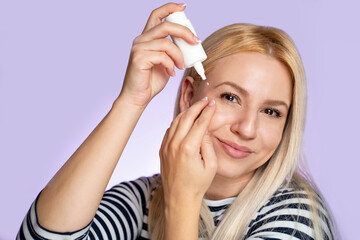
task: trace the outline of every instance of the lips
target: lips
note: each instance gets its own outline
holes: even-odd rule
[[[225,140],[219,139],[220,145],[221,145],[227,154],[234,158],[238,158],[239,159],[244,158],[250,155],[253,151],[247,147],[243,146],[241,146],[233,142]]]

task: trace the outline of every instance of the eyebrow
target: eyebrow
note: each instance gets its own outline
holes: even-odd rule
[[[217,88],[223,85],[228,85],[234,88],[243,95],[247,97],[250,95],[248,91],[247,90],[232,82],[226,81],[215,86],[214,88]],[[289,108],[287,104],[284,102],[280,100],[267,100],[263,103],[274,106],[280,106],[280,105],[284,106],[288,109]]]

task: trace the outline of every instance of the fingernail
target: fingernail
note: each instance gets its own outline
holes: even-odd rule
[[[207,101],[208,99],[208,97],[205,97],[201,100],[203,101]]]
[[[202,42],[201,41],[198,37],[194,35],[193,37],[194,41],[196,41],[198,43]]]
[[[183,64],[185,63],[181,64],[180,68],[183,70],[184,68],[185,70],[185,64]]]
[[[174,77],[175,75],[175,71],[173,69],[172,72],[171,76]]]
[[[186,7],[187,4],[185,3],[178,3],[178,6],[181,7]]]
[[[209,106],[211,106],[215,105],[215,100],[211,100],[209,103]]]

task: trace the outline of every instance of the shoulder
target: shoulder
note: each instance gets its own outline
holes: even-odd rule
[[[327,239],[332,239],[330,218],[322,198],[314,192],[314,195],[310,195],[305,190],[288,187],[281,187],[276,191],[264,205],[260,208],[255,217],[249,225],[248,234],[252,236],[255,235],[270,234],[278,237],[293,236],[300,239],[314,239],[314,222],[320,225],[320,227],[327,237]]]

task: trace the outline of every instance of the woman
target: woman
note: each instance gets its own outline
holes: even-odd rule
[[[176,24],[160,21],[172,12],[184,10],[185,5],[169,3],[153,11],[142,34],[134,40],[122,91],[108,114],[42,191],[34,202],[19,231],[18,239],[83,239],[190,239],[334,239],[331,219],[321,198],[297,168],[305,117],[306,94],[305,77],[300,57],[290,38],[282,30],[246,24],[236,24],[225,27],[212,34],[202,43],[209,58],[203,62],[209,86],[203,82],[193,69],[186,70],[179,91],[175,118],[166,133],[159,153],[161,162],[161,175],[140,178],[134,181],[121,183],[103,194],[112,173],[138,119],[151,99],[164,88],[170,76],[174,76],[174,67],[185,68],[180,50],[166,36],[170,35],[180,37],[191,44],[197,44],[199,40],[188,28]]]

